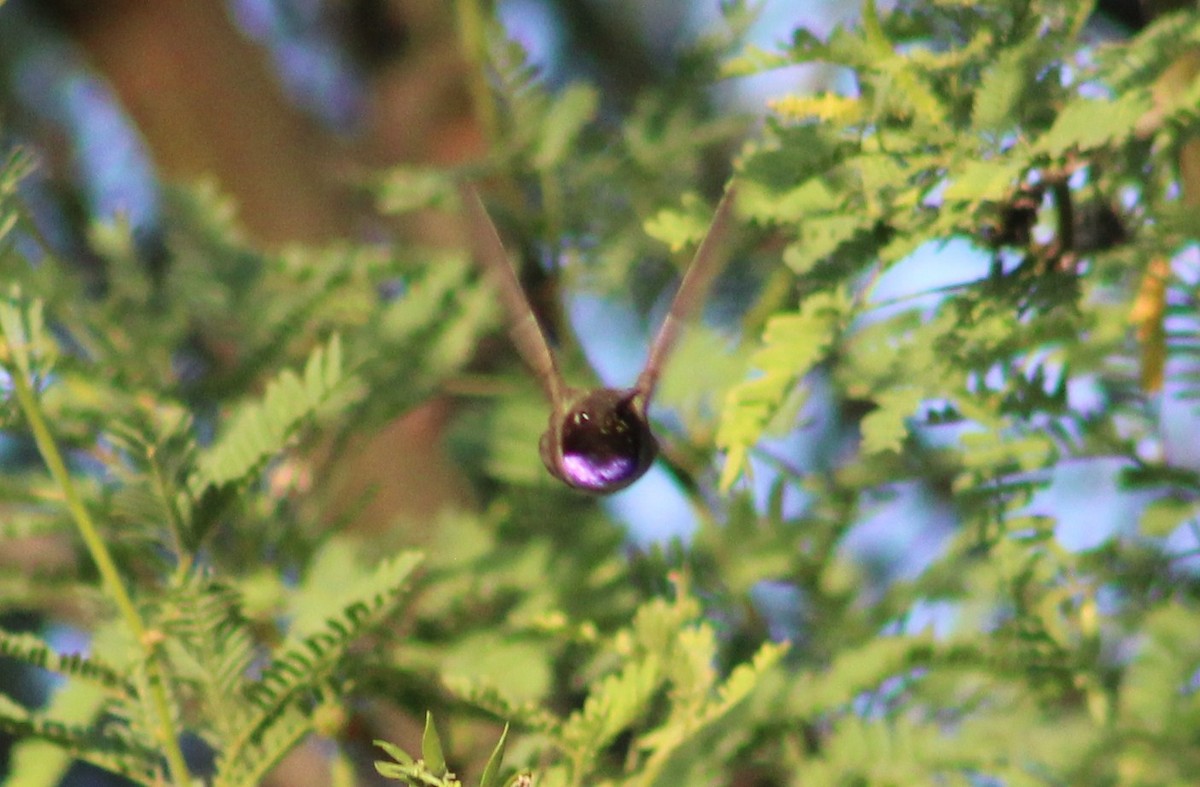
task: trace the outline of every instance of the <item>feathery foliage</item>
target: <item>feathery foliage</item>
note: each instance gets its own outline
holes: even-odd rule
[[[1200,331],[1193,158],[1200,129],[1200,12],[1177,10],[1126,36],[1102,36],[1093,3],[1064,0],[898,2],[886,10],[867,0],[859,17],[819,35],[799,28],[772,48],[746,43],[755,15],[746,3],[723,3],[723,18],[677,55],[677,68],[624,104],[582,78],[552,90],[520,46],[482,16],[479,38],[463,33],[491,156],[467,173],[403,166],[367,178],[383,218],[453,213],[456,178],[476,179],[558,345],[572,383],[590,375],[575,347],[617,328],[567,320],[542,302],[582,293],[624,310],[634,340],[650,332],[731,171],[738,184],[738,237],[704,323],[689,329],[655,403],[670,491],[696,520],[687,540],[647,548],[617,525],[649,480],[609,507],[559,488],[541,472],[537,449],[546,409],[499,335],[495,297],[464,251],[406,240],[260,253],[242,237],[233,206],[206,184],[168,190],[164,205],[166,266],[152,271],[122,224],[91,227],[89,248],[103,264],[103,284],[42,246],[20,186],[38,174],[29,153],[8,151],[0,164],[0,261],[8,280],[0,305],[4,443],[0,447],[0,729],[14,740],[7,777],[56,784],[75,758],[142,784],[259,785],[290,751],[310,745],[343,777],[375,740],[373,778],[426,786],[955,783],[1184,784],[1199,770],[1200,464],[1194,446]],[[450,403],[445,445],[407,448],[427,463],[444,447],[473,491],[457,511],[366,525],[378,489],[358,482],[354,451],[434,395]],[[711,83],[794,66],[829,68],[826,85],[772,98],[760,126],[717,107]]]

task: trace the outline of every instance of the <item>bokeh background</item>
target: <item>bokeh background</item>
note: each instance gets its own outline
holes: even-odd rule
[[[240,222],[253,243],[268,250],[340,240],[369,241],[381,230],[358,184],[372,171],[402,164],[455,166],[484,156],[487,143],[474,109],[459,30],[478,3],[384,0],[9,0],[0,7],[0,145],[35,150],[40,167],[21,187],[44,235],[59,255],[101,285],[103,274],[88,237],[95,222],[128,221],[146,267],[163,266],[163,184],[208,180],[237,203]],[[713,0],[501,0],[493,10],[552,88],[583,78],[599,87],[604,112],[620,117],[634,106],[640,93],[667,85],[691,43],[720,16]],[[354,449],[352,482],[378,489],[359,526],[384,528],[398,516],[423,517],[472,499],[469,483],[440,439],[454,416],[452,403],[434,399]],[[892,489],[854,530],[845,547],[878,568],[879,576],[912,576],[934,557],[953,524],[950,512],[923,488]],[[1030,507],[1054,513],[1061,542],[1071,549],[1091,548],[1134,522],[1144,499],[1118,490],[1116,464],[1092,461],[1062,465]],[[648,340],[630,300],[585,292],[564,293],[566,316],[577,326],[584,352],[601,379],[616,384],[634,379]],[[634,545],[689,536],[695,526],[693,507],[673,476],[657,467],[644,481],[602,503],[626,528]],[[854,90],[836,69],[796,67],[714,86],[711,111],[743,117],[749,134],[771,97],[817,89]],[[989,261],[984,252],[966,241],[922,250],[887,275],[876,290],[879,300],[899,298],[984,275]],[[857,5],[836,0],[766,0],[748,39],[768,51],[786,43],[799,26],[821,35],[857,13]],[[816,378],[800,429],[765,446],[767,453],[800,470],[838,450],[837,403],[829,400]],[[1161,399],[1162,442],[1145,450],[1169,454],[1174,465],[1200,467],[1194,408],[1167,388]],[[1090,30],[1097,39],[1126,36],[1145,21],[1142,3],[1102,2]],[[795,601],[785,587],[761,587],[761,604],[782,621]],[[753,478],[763,505],[774,480],[772,461],[759,460]],[[408,226],[408,232],[451,237],[453,226]],[[1185,276],[1200,276],[1200,262],[1184,258],[1175,262]],[[1176,546],[1181,554],[1198,547],[1190,533],[1181,529]],[[1086,407],[1089,391],[1072,391],[1072,403]],[[800,508],[805,500],[793,489],[784,504]],[[585,329],[598,322],[616,327],[603,333]],[[655,415],[670,427],[669,405]],[[719,303],[710,317],[721,326]]]

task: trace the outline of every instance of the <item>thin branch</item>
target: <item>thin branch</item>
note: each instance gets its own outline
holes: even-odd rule
[[[168,676],[159,657],[157,632],[152,634],[141,617],[111,555],[77,489],[64,460],[51,434],[28,379],[17,363],[8,369],[13,390],[26,417],[40,453],[54,479],[62,490],[66,505],[95,564],[109,595],[114,601],[127,627],[143,652],[151,678],[149,685],[152,702],[159,726],[156,735],[174,783],[183,787],[191,784],[191,778],[172,723],[173,718],[166,690]],[[7,339],[11,344],[23,337],[8,335]]]

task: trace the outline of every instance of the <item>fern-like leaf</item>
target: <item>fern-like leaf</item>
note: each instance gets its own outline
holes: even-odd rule
[[[813,368],[826,352],[849,309],[848,299],[840,293],[818,293],[809,298],[798,313],[779,315],[770,320],[764,333],[763,346],[751,357],[751,365],[759,371],[760,375],[733,388],[728,395],[716,439],[718,446],[728,453],[720,481],[722,489],[728,489],[745,468],[750,448],[759,439],[795,381]]]
[[[281,756],[287,749],[277,750],[265,746],[264,741],[290,739],[297,701],[306,693],[314,691],[324,684],[356,638],[377,625],[395,611],[400,602],[400,593],[421,559],[419,553],[405,552],[383,562],[376,570],[357,599],[347,604],[340,615],[327,620],[325,628],[285,647],[264,670],[261,678],[245,687],[244,694],[251,708],[239,722],[232,738],[227,741],[221,757],[220,774],[238,774],[258,771],[257,763],[266,758]],[[277,739],[272,731],[276,725],[284,725],[290,732]],[[218,785],[241,784],[236,781],[225,782],[223,776]]]
[[[531,700],[516,705],[497,687],[452,676],[444,679],[445,686],[451,693],[465,703],[485,711],[497,717],[507,719],[524,729],[547,734],[554,734],[561,725],[560,719]]]
[[[590,762],[620,733],[644,715],[655,695],[661,690],[664,678],[662,660],[653,654],[644,658],[630,663],[619,673],[608,677],[593,688],[582,709],[571,716],[562,726],[561,739],[577,760]]]
[[[199,456],[197,469],[190,482],[193,493],[198,496],[210,487],[217,487],[242,481],[259,469],[268,459],[282,450],[302,425],[336,401],[337,395],[345,391],[348,382],[344,372],[340,340],[335,336],[327,346],[314,350],[307,361],[302,377],[287,369],[269,383],[261,400],[245,404],[231,417],[218,440]]]
[[[98,659],[77,654],[63,655],[56,652],[50,645],[34,635],[26,633],[10,633],[0,629],[0,657],[7,657],[54,673],[64,677],[83,679],[107,688],[129,689],[128,684],[118,670]]]
[[[829,93],[820,93],[809,96],[791,95],[768,101],[769,108],[784,119],[795,121],[811,121],[830,122],[848,126],[862,122],[867,117],[861,99]]]
[[[1048,131],[1037,140],[1034,150],[1054,156],[1060,156],[1072,150],[1087,151],[1127,139],[1132,135],[1139,121],[1151,108],[1150,94],[1143,92],[1131,92],[1112,101],[1084,98],[1076,98],[1064,108]]]
[[[122,728],[111,724],[103,730],[68,723],[29,711],[0,693],[0,730],[18,737],[33,737],[53,744],[86,761],[146,785],[155,784],[161,770],[161,760],[157,749],[140,744],[122,732]]]
[[[689,708],[685,716],[677,713],[663,726],[639,738],[638,747],[650,752],[638,784],[652,785],[667,768],[670,762],[690,741],[699,740],[704,731],[726,717],[753,692],[760,683],[763,675],[778,664],[788,649],[787,645],[768,643],[760,648],[749,664],[740,664],[719,687],[715,695],[697,708]]]
[[[180,587],[173,588],[160,603],[159,626],[171,637],[168,643],[170,660],[180,680],[192,683],[207,708],[206,716],[212,723],[211,741],[214,745],[235,735],[237,721],[244,708],[244,700],[240,691],[255,655],[254,642],[240,608],[240,596],[231,588],[218,584],[202,572],[188,578]]]
[[[222,760],[218,774],[213,783],[213,787],[257,787],[276,764],[314,729],[312,709],[293,703],[283,708],[266,723],[247,747],[241,750],[241,756],[231,760]]]
[[[883,392],[876,398],[878,408],[863,418],[861,425],[864,453],[878,453],[886,451],[899,452],[904,438],[907,433],[906,421],[912,417],[923,398],[920,390],[913,388],[899,388]]]

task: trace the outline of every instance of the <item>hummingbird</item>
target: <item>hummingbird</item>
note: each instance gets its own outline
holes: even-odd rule
[[[734,184],[728,185],[705,235],[684,276],[668,312],[651,345],[645,365],[633,387],[584,390],[568,386],[561,374],[554,354],[528,300],[498,232],[473,184],[459,181],[458,187],[472,252],[501,299],[508,318],[510,336],[520,355],[540,384],[550,405],[549,425],[539,441],[540,458],[550,474],[572,488],[594,494],[609,494],[629,486],[648,471],[660,449],[649,424],[647,411],[662,370],[679,336],[681,328],[696,312],[724,261],[723,246],[733,218]]]

